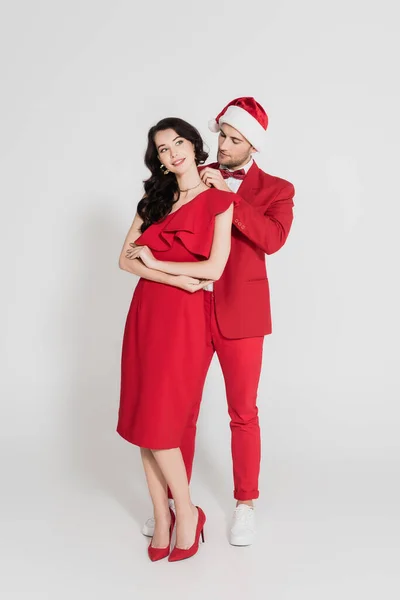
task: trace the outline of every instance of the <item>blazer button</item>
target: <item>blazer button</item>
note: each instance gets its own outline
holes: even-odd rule
[[[238,223],[239,227],[243,225],[242,224],[239,220]]]

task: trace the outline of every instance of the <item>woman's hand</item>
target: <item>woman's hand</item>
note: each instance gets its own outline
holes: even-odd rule
[[[143,247],[144,246],[138,246],[134,243],[130,243],[129,246],[131,246],[131,249],[128,249],[125,254],[125,257],[131,260],[138,258]]]
[[[126,255],[127,259],[135,259],[140,258],[146,267],[155,269],[158,262],[155,258],[150,249],[146,246],[138,246],[134,243],[130,243],[131,249],[127,250]]]
[[[174,277],[174,285],[179,288],[183,290],[187,291],[191,293],[194,293],[203,289],[208,285],[214,281],[208,280],[201,280],[184,275],[179,275]]]
[[[152,252],[148,246],[142,246],[140,251],[139,253],[139,257],[145,265],[147,267],[151,269],[156,269],[158,261],[155,258]]]

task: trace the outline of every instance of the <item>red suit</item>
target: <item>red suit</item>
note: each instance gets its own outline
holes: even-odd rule
[[[221,279],[214,284],[214,291],[206,294],[206,309],[209,321],[208,366],[214,351],[218,354],[225,381],[232,440],[232,450],[234,485],[234,495],[237,500],[251,500],[259,497],[258,484],[260,461],[260,434],[256,398],[261,369],[263,336],[271,332],[271,315],[268,278],[266,273],[265,254],[272,254],[280,249],[286,241],[293,219],[293,206],[294,186],[289,182],[265,173],[254,163],[249,170],[238,191],[241,200],[234,210],[231,253]],[[191,474],[195,444],[196,425],[200,405],[198,401],[186,430],[181,447],[189,478]],[[218,163],[212,163],[208,167],[219,168]]]

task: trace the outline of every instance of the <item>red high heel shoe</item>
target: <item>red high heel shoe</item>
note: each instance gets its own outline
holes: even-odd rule
[[[204,542],[204,525],[206,521],[206,517],[204,513],[200,507],[196,507],[198,511],[198,520],[195,537],[195,540],[192,546],[188,549],[180,549],[175,546],[168,558],[168,562],[173,562],[183,560],[191,557],[197,553],[199,546],[199,540],[201,535],[203,544]]]
[[[151,561],[155,562],[167,557],[169,555],[170,551],[171,540],[176,518],[174,513],[171,508],[169,508],[171,516],[171,521],[169,535],[169,543],[167,547],[163,548],[156,548],[152,547],[152,540],[148,547],[148,554]]]

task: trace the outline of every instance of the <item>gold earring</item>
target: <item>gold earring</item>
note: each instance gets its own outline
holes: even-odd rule
[[[164,175],[166,175],[170,172],[169,171],[161,162],[160,168],[162,171]]]

